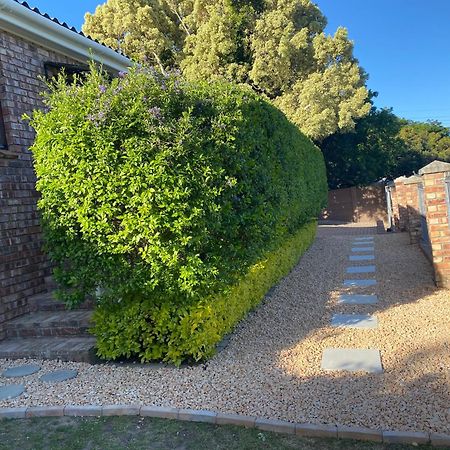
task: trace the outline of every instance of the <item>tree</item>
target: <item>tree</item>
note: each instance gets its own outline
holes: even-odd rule
[[[402,175],[410,175],[425,165],[428,161],[425,155],[409,147],[399,136],[403,122],[388,109],[378,109],[373,107],[369,115],[359,120],[353,132],[345,133],[336,133],[324,140],[320,145],[326,162],[328,177],[329,188],[334,189],[360,185],[367,185],[383,178],[395,178]]]
[[[122,49],[134,58],[158,64],[163,70],[167,66],[180,66],[188,80],[210,80],[221,78],[247,84],[273,102],[306,134],[318,142],[337,131],[345,132],[354,128],[356,120],[368,114],[370,107],[365,81],[367,77],[353,54],[353,46],[344,28],[339,28],[333,36],[325,35],[326,19],[316,5],[309,0],[108,0],[106,4],[99,6],[94,14],[88,14],[82,30],[112,47]]]
[[[440,159],[450,161],[450,128],[443,126],[439,121],[430,121],[425,123],[408,121],[399,131],[399,136],[409,148],[429,159]]]
[[[94,14],[86,13],[83,28],[83,32],[111,47],[141,61],[158,66],[164,71],[165,66],[174,63],[176,55],[181,49],[183,44],[183,34],[177,22],[178,18],[176,12],[170,8],[168,2],[161,0],[109,0],[104,4],[97,6]]]
[[[250,69],[250,49],[243,41],[243,37],[251,26],[254,9],[248,5],[241,8],[236,8],[231,1],[224,0],[207,8],[207,19],[200,23],[196,33],[189,36],[186,40],[184,50],[184,58],[181,62],[181,66],[186,77],[191,81],[210,80],[221,78],[240,83],[248,82],[248,73]]]

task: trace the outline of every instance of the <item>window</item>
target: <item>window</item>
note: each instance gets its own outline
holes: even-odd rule
[[[87,66],[80,66],[68,64],[64,64],[51,62],[45,62],[44,65],[46,79],[50,79],[56,77],[60,72],[64,71],[68,78],[68,82],[72,82],[75,74],[82,75],[89,70]]]
[[[3,118],[3,114],[1,104],[0,105],[0,149],[7,149],[7,146],[6,133]]]

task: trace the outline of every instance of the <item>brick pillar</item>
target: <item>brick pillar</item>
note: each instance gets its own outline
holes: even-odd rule
[[[403,184],[405,189],[405,195],[408,220],[408,229],[410,237],[410,243],[415,244],[419,243],[421,235],[421,218],[419,210],[419,204],[418,185],[423,183],[422,176],[414,175],[405,180]]]
[[[391,181],[387,183],[386,188],[386,192],[390,197],[391,206],[390,211],[390,218],[391,222],[390,225],[391,231],[393,231],[398,228],[398,205],[396,193],[395,185],[393,181]]]
[[[395,197],[394,212],[395,222],[397,227],[400,231],[404,231],[408,230],[408,215],[406,203],[406,193],[407,189],[404,184],[407,178],[403,176],[394,180],[395,186]]]
[[[446,178],[450,176],[450,163],[438,161],[434,161],[418,171],[421,176],[423,174],[425,199],[427,214],[427,222],[431,245],[436,284],[440,287],[450,288],[450,239],[449,206],[450,202],[449,193],[446,192]]]

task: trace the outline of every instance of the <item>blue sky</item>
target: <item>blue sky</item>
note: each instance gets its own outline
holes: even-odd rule
[[[415,120],[437,119],[450,127],[450,0],[430,0],[426,3],[422,0],[315,0],[328,19],[328,32],[333,33],[339,25],[348,28],[350,38],[355,42],[355,54],[364,68],[369,74],[368,87],[380,93],[375,103],[380,107],[393,107],[395,113],[400,116]],[[29,0],[29,4],[80,29],[86,11],[93,12],[101,0],[81,0],[63,3],[59,0]]]
[[[450,126],[450,0],[430,0],[426,3],[422,0],[315,0],[329,21],[327,31],[332,32],[339,26],[344,26],[348,29],[350,38],[355,42],[355,54],[369,75],[368,87],[380,93],[376,101],[377,106],[393,107],[396,114],[408,118],[418,120],[437,119]]]

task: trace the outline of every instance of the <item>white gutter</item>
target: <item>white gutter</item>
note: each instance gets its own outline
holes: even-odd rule
[[[77,60],[84,63],[91,59],[102,64],[107,68],[119,71],[126,71],[132,64],[131,60],[115,51],[66,28],[12,0],[0,0],[0,29],[23,38],[33,43],[54,51]]]

